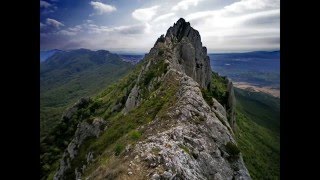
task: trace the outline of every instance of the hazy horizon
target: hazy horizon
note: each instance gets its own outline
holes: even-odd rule
[[[57,50],[68,51],[80,49],[87,49],[92,51],[103,50],[110,51],[112,53],[122,54],[133,55],[143,55],[149,52],[150,51],[145,52],[133,51],[117,50],[103,49],[93,49],[85,48],[67,49],[61,49],[55,48],[53,49],[41,50],[39,51],[44,51]],[[256,52],[260,51],[267,52],[280,51],[280,49],[276,49],[272,50],[263,50],[245,51],[220,51],[208,52],[208,54],[215,54],[232,53],[245,53]]]

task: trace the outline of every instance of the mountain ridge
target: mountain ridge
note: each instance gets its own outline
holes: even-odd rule
[[[209,59],[206,48],[202,46],[200,34],[181,18],[173,26],[168,29],[167,34],[159,37],[154,46],[138,65],[133,72],[95,97],[80,101],[65,113],[65,123],[72,122],[73,126],[78,128],[69,131],[75,132],[75,136],[67,135],[71,140],[64,151],[57,170],[52,172],[48,177],[55,179],[172,179],[251,179],[235,140],[233,127],[235,123],[233,117],[235,100],[232,83],[227,79],[219,76],[211,71]],[[64,126],[68,129],[62,132],[62,138],[64,132],[68,132],[72,126]]]

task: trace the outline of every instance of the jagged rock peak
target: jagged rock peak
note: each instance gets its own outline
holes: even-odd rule
[[[200,35],[198,31],[191,27],[190,23],[185,21],[182,17],[175,24],[168,29],[165,36],[161,35],[156,42],[155,45],[156,48],[160,47],[163,45],[168,48],[173,50],[171,51],[172,56],[173,57],[167,60],[173,63],[174,68],[185,73],[199,83],[200,86],[205,89],[209,87],[211,83],[211,71],[210,60],[207,54],[207,50],[205,46],[203,48]]]
[[[180,18],[173,26],[169,28],[167,32],[166,37],[173,36],[174,36],[178,39],[179,43],[181,41],[183,37],[187,37],[188,38],[194,43],[199,43],[200,41],[200,46],[202,46],[201,39],[200,35],[198,31],[191,27],[190,23],[185,21],[183,18]]]

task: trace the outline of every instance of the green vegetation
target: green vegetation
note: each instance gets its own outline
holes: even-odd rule
[[[46,62],[40,63],[40,121],[41,127],[40,136],[43,137],[47,135],[60,121],[63,111],[77,101],[81,97],[93,95],[125,75],[133,67],[131,64],[124,62],[115,54],[108,54],[108,58],[106,58],[106,51],[97,51],[97,52],[86,50],[74,50],[74,51],[59,53],[49,58]]]
[[[227,100],[228,96],[227,91],[227,81],[226,77],[222,77],[217,74],[218,73],[212,72],[211,85],[208,89],[202,89],[202,94],[204,98],[209,105],[213,105],[212,97],[213,98],[214,98],[218,101],[223,105],[227,105]]]
[[[76,123],[85,120],[90,123],[94,117],[102,117],[108,122],[107,130],[102,133],[98,139],[94,138],[86,139],[80,147],[78,151],[78,155],[71,161],[71,167],[66,174],[66,179],[74,179],[74,168],[82,165],[86,158],[87,152],[92,152],[101,158],[112,155],[111,152],[118,156],[128,144],[133,144],[142,137],[144,130],[136,130],[140,126],[148,123],[154,119],[156,115],[161,116],[166,110],[175,100],[174,95],[177,90],[177,82],[173,80],[173,78],[167,80],[161,84],[152,80],[156,77],[158,77],[167,72],[167,65],[163,59],[152,59],[149,69],[143,73],[138,84],[141,92],[142,101],[140,105],[126,114],[120,112],[123,108],[131,90],[135,85],[142,66],[149,62],[145,59],[140,62],[132,72],[118,82],[111,85],[95,97],[92,100],[87,106],[80,109],[72,119]],[[58,151],[57,154],[44,155],[42,158],[43,162],[50,164],[54,164],[61,157],[62,151],[70,141],[69,135],[62,131],[60,136],[57,136],[53,133],[49,133],[53,138],[52,144],[48,143],[48,140],[44,141],[43,147],[57,147]],[[58,126],[64,125],[68,128],[72,129],[74,134],[76,127],[75,125],[61,122]],[[54,142],[59,141],[61,136],[66,137],[64,144],[54,144]],[[46,170],[44,174],[49,174],[54,171],[56,167],[51,167]],[[103,162],[97,160],[95,165],[91,165],[94,167]],[[49,156],[52,160],[48,162],[44,159]],[[44,149],[41,154],[45,154]]]
[[[165,63],[164,60],[155,60],[157,61],[153,62],[152,68],[149,69],[146,73],[144,77],[143,84],[145,86],[147,86],[154,77],[158,77],[162,74],[167,72],[167,68],[168,64]]]
[[[142,134],[138,131],[135,130],[131,132],[130,135],[130,136],[132,140],[136,140],[140,139],[141,135]]]
[[[253,179],[280,179],[280,137],[279,128],[280,124],[279,111],[279,99],[263,93],[254,93],[238,89],[235,89],[235,93],[237,100],[237,115],[236,119],[237,123],[236,139],[240,150],[241,150],[245,163]]]
[[[249,118],[259,125],[266,128],[271,130],[275,132],[273,133],[279,134],[280,128],[280,99],[264,93],[256,92],[251,92],[244,90],[236,88],[235,89],[235,94],[236,98],[239,103],[237,104],[237,108],[242,112]]]
[[[115,155],[117,156],[120,155],[120,154],[123,150],[124,149],[124,145],[120,144],[117,144],[114,151],[115,151]]]
[[[103,118],[107,123],[107,129],[97,138],[94,137],[85,139],[82,145],[79,147],[77,156],[71,162],[71,167],[66,173],[66,179],[74,179],[74,169],[83,165],[86,161],[87,152],[93,152],[96,161],[84,172],[84,176],[92,171],[102,163],[106,166],[113,167],[112,163],[121,163],[116,161],[114,155],[120,157],[127,145],[133,145],[139,140],[143,140],[146,132],[144,128],[139,128],[155,119],[155,117],[166,118],[166,113],[169,107],[173,106],[176,101],[175,93],[177,92],[178,83],[169,73],[164,82],[160,83],[155,79],[167,72],[167,65],[163,60],[164,53],[158,52],[159,57],[152,59],[149,69],[142,73],[138,83],[137,80],[142,68],[149,61],[148,57],[142,61],[127,75],[117,82],[110,85],[103,91],[91,99],[91,101],[84,105],[69,119],[63,119],[55,125],[52,121],[56,118],[61,117],[60,112],[72,102],[80,94],[76,94],[70,99],[65,99],[66,103],[53,100],[55,95],[60,97],[61,94],[56,94],[52,91],[43,89],[41,111],[48,114],[40,116],[43,118],[51,117],[50,122],[41,123],[43,125],[53,127],[53,131],[47,131],[41,140],[41,177],[47,177],[51,179],[59,165],[59,159],[67,146],[70,142],[76,130],[79,123],[84,121],[91,123],[94,118],[99,117]],[[243,155],[245,163],[253,179],[279,179],[279,120],[278,111],[279,105],[278,100],[265,95],[250,93],[235,89],[235,93],[237,100],[237,131],[235,131],[237,145],[230,142],[225,146],[228,153],[233,157],[238,157],[240,150]],[[212,97],[216,98],[221,104],[227,107],[227,78],[221,77],[216,73],[212,73],[212,85],[206,89],[202,89],[203,96],[208,104],[212,104]],[[75,89],[64,89],[65,84],[59,85],[60,90],[55,92],[65,93],[68,92],[95,94],[102,86],[104,87],[111,81],[101,83],[101,79],[90,79],[101,84],[92,84],[97,90],[84,91],[84,86],[78,83],[73,84]],[[140,104],[132,110],[126,114],[121,112],[132,89],[137,83],[139,87],[139,94]],[[115,178],[119,173],[123,172],[127,169],[121,167],[114,171],[110,171],[106,177]],[[190,151],[185,145],[180,145],[181,149],[189,155]],[[199,116],[196,123],[200,123],[205,120]],[[44,94],[49,93],[53,93],[51,99]],[[160,150],[156,148],[152,151],[157,154]],[[196,159],[198,155],[192,154]],[[76,79],[75,75],[71,77]]]
[[[186,153],[190,155],[190,153],[189,149],[185,146],[181,144],[181,145],[178,146]]]
[[[63,119],[57,122],[55,126],[53,126],[52,131],[48,132],[47,135],[42,137],[40,147],[40,155],[41,177],[49,175],[53,178],[53,172],[58,168],[60,159],[64,150],[70,142],[76,130],[78,123],[84,120],[90,123],[94,117],[102,117],[106,119],[112,114],[120,111],[124,104],[123,99],[126,99],[130,91],[133,86],[138,75],[139,70],[141,69],[141,65],[138,65],[132,72],[118,82],[112,84],[104,91],[94,98],[87,104],[81,108],[69,119]],[[85,141],[79,153],[83,159],[86,155],[85,149],[90,145],[93,140],[94,139],[90,139]],[[77,164],[76,159],[72,164]],[[113,108],[118,104],[118,108]],[[41,123],[41,125],[48,124],[46,123]],[[61,114],[57,117],[61,118]],[[110,96],[105,96],[107,94]]]
[[[40,156],[41,176],[44,176],[50,172],[55,170],[58,166],[57,160],[61,157],[64,150],[70,142],[75,133],[78,123],[87,118],[90,117],[89,108],[91,102],[85,104],[69,119],[65,118],[55,127],[54,127],[52,132],[48,135],[42,138],[40,146]]]
[[[280,169],[280,99],[276,98],[264,93],[256,92],[251,92],[243,90],[234,87],[235,95],[237,100],[236,109],[236,121],[237,127],[235,132],[236,140],[238,145],[230,144],[232,143],[226,144],[226,149],[232,156],[237,157],[238,152],[242,153],[245,164],[248,169],[250,174],[253,179],[279,179]],[[219,74],[213,72],[212,77],[212,86],[207,89],[202,89],[203,98],[211,105],[213,104],[212,97],[216,99],[224,106],[228,108],[227,103],[227,79],[218,75]]]
[[[236,144],[233,143],[229,141],[226,145],[226,148],[227,152],[231,155],[229,156],[236,157],[240,154],[240,151]]]

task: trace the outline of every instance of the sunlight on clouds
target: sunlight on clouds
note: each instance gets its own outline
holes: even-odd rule
[[[52,5],[51,4],[45,1],[40,1],[40,8],[48,8]]]
[[[46,24],[54,27],[58,29],[62,26],[64,26],[64,24],[54,19],[48,18],[46,20]]]
[[[116,7],[110,5],[95,1],[91,1],[90,4],[97,12],[98,16],[99,15],[106,13],[110,13],[117,10]]]
[[[181,1],[176,5],[172,7],[173,12],[174,11],[183,10],[188,10],[190,6],[197,6],[198,4],[201,0],[183,0]]]
[[[160,21],[165,20],[175,15],[175,13],[166,13],[168,14],[164,14],[159,16],[153,20],[153,22],[157,22]]]
[[[242,0],[238,1],[224,0],[178,0],[174,1],[168,0],[163,0],[160,7],[160,1],[141,1],[140,7],[126,11],[120,19],[116,19],[111,23],[100,16],[95,16],[91,18],[92,20],[83,19],[78,25],[69,26],[61,23],[53,19],[40,23],[40,29],[43,31],[41,37],[49,37],[50,34],[56,38],[60,35],[65,37],[64,41],[72,41],[72,43],[64,42],[62,47],[70,47],[77,44],[86,48],[104,49],[130,49],[134,51],[146,52],[152,47],[156,40],[161,34],[165,34],[168,28],[174,24],[180,17],[184,18],[191,23],[191,26],[198,30],[201,34],[203,45],[207,47],[209,52],[226,51],[251,50],[275,49],[280,48],[279,37],[280,39],[280,0]],[[97,14],[109,13],[118,10],[115,6],[108,5],[98,1],[91,1],[89,7],[92,6]],[[54,27],[54,31],[45,32],[50,27]],[[58,49],[62,44],[57,43]],[[118,6],[120,12],[122,7]],[[130,7],[130,3],[125,5]]]
[[[153,6],[149,8],[137,9],[134,11],[133,10],[132,17],[133,17],[138,20],[144,22],[148,21],[152,19],[155,14],[156,16],[157,10],[160,6],[156,5],[157,6]]]

